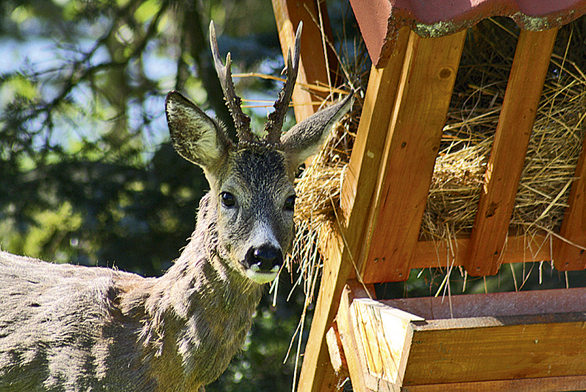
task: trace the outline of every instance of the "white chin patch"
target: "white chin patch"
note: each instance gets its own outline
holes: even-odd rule
[[[273,281],[277,277],[280,267],[276,266],[269,272],[264,272],[256,271],[253,269],[246,269],[246,276],[255,282],[260,284],[264,284]]]

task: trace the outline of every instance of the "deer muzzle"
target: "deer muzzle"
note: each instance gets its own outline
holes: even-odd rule
[[[271,245],[264,245],[257,247],[252,247],[247,251],[243,265],[246,269],[246,276],[258,283],[262,284],[274,280],[283,264],[283,255],[281,249],[278,248]]]

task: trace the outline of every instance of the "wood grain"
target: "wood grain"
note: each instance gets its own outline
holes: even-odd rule
[[[464,42],[466,31],[441,38],[421,39],[414,32],[410,35],[401,78],[392,112],[383,158],[375,195],[375,203],[370,213],[364,251],[367,256],[361,267],[362,277],[368,281],[378,280],[387,282],[407,280],[412,254],[418,239],[419,230],[444,124]],[[389,260],[384,270],[377,265],[377,260]]]
[[[398,84],[398,77],[400,73],[396,70],[401,68],[409,30],[402,30],[403,38],[399,37],[399,42],[404,42],[403,51],[397,51],[393,56],[392,65],[382,70],[372,69],[356,141],[342,188],[343,207],[345,216],[344,221],[340,223],[339,231],[320,241],[325,259],[320,290],[316,304],[298,387],[298,391],[320,392],[327,372],[331,369],[329,362],[325,335],[331,326],[338,309],[343,288],[354,269],[355,258],[362,243],[362,234],[364,230],[364,218],[372,201],[376,177],[372,172],[378,170],[381,154],[377,153],[379,145],[385,142],[390,114],[384,107],[389,101],[382,98],[393,97]]]
[[[564,217],[560,231],[560,236],[572,242],[573,244],[560,240],[556,244],[554,255],[554,265],[559,270],[582,270],[586,268],[586,251],[573,245],[574,243],[586,249],[586,141],[586,137],[585,137],[575,173],[576,179],[572,185],[568,200],[568,207],[565,212]]]
[[[299,70],[297,79],[298,83],[294,90],[292,100],[295,104],[294,109],[297,122],[301,121],[317,111],[318,107],[310,103],[317,100],[312,98],[312,94],[299,86],[300,83],[307,84],[321,83],[329,86],[329,81],[335,82],[337,75],[338,64],[335,56],[326,45],[325,49],[321,38],[321,30],[314,20],[319,20],[319,14],[321,14],[324,30],[331,41],[332,37],[331,28],[325,2],[318,2],[314,0],[302,0],[298,1],[286,0],[272,0],[273,9],[278,30],[279,37],[284,58],[286,58],[288,50],[294,46],[295,34],[299,22],[303,22],[303,30],[301,40],[300,59]],[[333,71],[328,74],[328,70]]]
[[[514,206],[518,186],[525,160],[526,153],[553,47],[557,33],[557,28],[540,32],[521,30],[496,131],[494,142],[489,159],[474,225],[469,242],[465,266],[469,274],[473,276],[495,275],[502,261],[502,254]]]

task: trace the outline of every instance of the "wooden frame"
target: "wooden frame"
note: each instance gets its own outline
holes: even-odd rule
[[[576,347],[584,347],[586,338],[580,329],[584,322],[586,309],[570,310],[569,305],[556,310],[556,314],[536,305],[558,306],[560,297],[578,295],[584,300],[585,291],[535,292],[530,315],[512,305],[526,304],[525,293],[511,293],[498,298],[499,307],[482,314],[471,314],[453,320],[406,309],[400,302],[373,301],[372,283],[406,280],[412,268],[462,266],[472,275],[493,275],[503,263],[555,260],[555,266],[561,270],[585,269],[586,265],[586,140],[578,165],[561,231],[567,242],[547,236],[509,236],[508,225],[530,135],[556,35],[557,29],[535,32],[521,31],[476,219],[471,238],[459,238],[451,243],[418,241],[419,229],[441,136],[464,41],[465,31],[438,38],[420,38],[407,27],[398,31],[393,51],[385,69],[372,68],[353,152],[342,183],[338,229],[320,241],[326,260],[298,386],[299,391],[325,392],[338,390],[340,378],[349,373],[355,391],[408,391],[569,390],[586,386],[586,358]],[[507,371],[490,370],[482,379],[480,368],[491,366],[478,360],[473,376],[456,377],[452,368],[445,371],[454,377],[431,377],[425,373],[435,361],[466,365],[482,355],[473,349],[475,342],[500,348],[492,358],[511,352],[527,356],[535,354],[539,363],[511,362]],[[308,9],[317,10],[317,3],[309,1],[272,0],[283,47],[287,48],[293,25],[302,18],[306,24],[316,23]],[[307,54],[302,51],[303,76],[325,67],[327,54]],[[494,296],[452,297],[452,311],[457,308],[468,309]],[[433,341],[452,344],[444,357]],[[293,96],[297,104],[312,100],[308,94]],[[298,121],[311,112],[295,108]],[[426,298],[413,301],[421,303],[439,300]],[[505,308],[512,311],[509,315],[497,315]],[[485,339],[489,330],[498,340]],[[562,358],[560,367],[550,358]],[[321,3],[320,13],[326,14],[325,5]],[[461,346],[476,354],[472,358]],[[320,79],[323,83],[328,77],[322,72]]]

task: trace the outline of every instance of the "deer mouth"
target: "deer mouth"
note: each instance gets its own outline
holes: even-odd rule
[[[253,247],[249,249],[242,264],[246,269],[245,273],[248,278],[260,284],[268,283],[276,278],[280,269],[283,264],[283,256],[281,250],[273,246],[264,245],[259,247]]]

